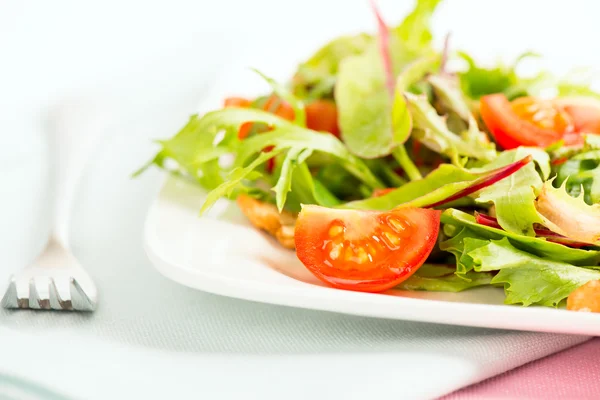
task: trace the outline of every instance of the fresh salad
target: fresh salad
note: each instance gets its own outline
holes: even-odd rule
[[[377,293],[390,289],[456,292],[482,286],[503,287],[506,304],[537,305],[600,312],[600,96],[577,76],[559,78],[546,71],[525,78],[518,73],[518,64],[535,54],[526,53],[510,65],[482,66],[467,54],[451,50],[448,39],[441,50],[433,47],[430,19],[440,0],[418,0],[413,10],[398,26],[388,25],[372,3],[378,32],[339,37],[327,43],[300,65],[288,83],[278,83],[257,71],[257,78],[267,81],[272,91],[256,98],[227,97],[221,109],[192,117],[174,137],[159,142],[161,149],[149,164],[164,168],[194,181],[209,191],[200,212],[208,210],[220,197],[234,199],[253,225],[273,235],[282,245],[295,250],[298,258],[316,277],[334,288]]]

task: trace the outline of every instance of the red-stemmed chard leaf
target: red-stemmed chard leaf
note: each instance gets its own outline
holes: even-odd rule
[[[482,176],[474,180],[466,187],[443,199],[430,204],[424,205],[421,207],[428,208],[434,208],[454,201],[469,195],[489,186],[513,174],[532,161],[531,154],[522,159],[506,166],[487,172]]]
[[[537,237],[542,237],[547,239],[548,241],[564,245],[569,247],[576,248],[581,248],[589,245],[589,244],[577,241],[556,233],[546,228],[535,228],[534,230]],[[504,229],[499,224],[497,219],[491,216],[484,214],[480,213],[476,213],[475,216],[478,224],[502,230]]]
[[[379,37],[380,50],[384,66],[384,70],[386,75],[386,84],[391,97],[394,93],[395,81],[389,43],[390,42],[389,35],[389,30],[378,8],[375,0],[370,0],[370,4],[377,21]]]

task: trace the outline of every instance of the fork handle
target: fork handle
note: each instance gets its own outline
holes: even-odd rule
[[[83,172],[86,163],[101,134],[105,129],[106,118],[100,118],[104,114],[99,104],[79,99],[74,99],[60,105],[50,113],[50,139],[52,144],[54,181],[53,201],[53,222],[50,241],[55,240],[65,248],[69,248],[69,224],[71,208],[77,184]]]

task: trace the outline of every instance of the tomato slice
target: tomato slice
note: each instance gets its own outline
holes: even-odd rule
[[[296,224],[295,233],[295,240],[297,255],[300,260],[317,278],[336,288],[367,292],[380,292],[393,287],[410,277],[425,261],[435,245],[439,231],[441,211],[436,210],[409,208],[402,208],[383,212],[359,210],[340,210],[311,205],[303,207]]]
[[[305,106],[306,116],[306,123],[308,128],[317,131],[328,132],[339,138],[340,136],[340,132],[337,119],[337,110],[334,102],[327,100],[317,100]]]
[[[517,99],[511,103],[503,94],[495,94],[482,97],[480,107],[482,119],[500,146],[505,149],[511,149],[521,146],[527,146],[546,147],[564,138],[570,141],[576,141],[577,137],[573,135],[574,125],[571,116],[564,110],[562,106],[552,101],[538,99],[530,97]]]

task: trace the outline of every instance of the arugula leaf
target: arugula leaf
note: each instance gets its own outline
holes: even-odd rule
[[[306,163],[298,165],[294,171],[291,180],[291,192],[289,193],[285,207],[292,212],[300,212],[302,204],[315,204],[327,207],[334,207],[342,202],[317,178],[313,177]]]
[[[255,169],[262,164],[282,151],[283,150],[278,149],[268,152],[262,153],[251,163],[246,167],[242,168],[240,167],[232,170],[227,180],[217,187],[208,193],[204,203],[200,211],[201,216],[205,212],[221,197],[229,196],[233,190],[237,188],[244,179],[248,178],[250,174],[255,173]],[[256,180],[257,176],[254,177]]]
[[[471,271],[462,278],[454,274],[455,268],[444,265],[424,264],[409,279],[401,283],[397,288],[399,289],[415,291],[421,290],[428,291],[457,292],[476,287],[488,285],[491,283],[493,276],[491,273],[479,273]]]
[[[382,188],[383,184],[379,180],[369,169],[361,159],[352,155],[344,145],[335,136],[297,127],[292,126],[292,128],[287,127],[270,131],[262,134],[247,138],[237,151],[236,164],[239,165],[245,163],[249,157],[265,148],[272,146],[278,149],[286,148],[299,147],[327,153],[336,157],[338,162],[353,175],[372,188]]]
[[[510,176],[482,190],[476,200],[479,204],[492,203],[496,206],[496,216],[500,225],[507,231],[535,237],[533,224],[542,222],[535,208],[536,191],[541,189],[543,182],[535,168],[534,164],[529,164]],[[547,154],[535,149],[521,147],[514,150],[504,152],[493,161],[480,170],[487,171],[491,170],[523,158],[529,155],[535,155],[543,171],[549,170],[549,158]]]
[[[312,154],[312,150],[300,148],[291,148],[288,152],[282,164],[279,178],[273,190],[276,195],[276,204],[280,213],[282,211],[286,202],[288,192],[291,190],[292,184],[292,176],[297,166],[304,163],[307,158]]]
[[[481,143],[477,144],[465,141],[459,136],[450,131],[444,118],[437,114],[436,110],[429,102],[426,96],[409,93],[405,93],[409,109],[412,115],[414,127],[419,129],[413,132],[413,136],[433,151],[452,157],[459,155],[485,160],[492,160],[497,154],[492,143],[485,144]]]
[[[600,272],[549,259],[538,257],[518,249],[511,245],[507,237],[497,241],[492,240],[484,246],[476,248],[468,253],[474,262],[476,271],[499,271],[497,275],[492,279],[491,283],[504,283],[506,295],[505,304],[521,304],[525,306],[536,304],[555,307],[573,291],[587,282],[600,279]]]
[[[294,123],[295,123],[301,126],[306,126],[306,114],[305,110],[304,103],[295,96],[288,91],[285,87],[273,79],[265,75],[257,69],[251,69],[256,73],[262,77],[271,87],[278,97],[282,99],[290,105],[294,111]]]
[[[336,80],[340,63],[344,59],[351,56],[361,54],[370,46],[373,41],[373,36],[364,33],[356,35],[339,37],[333,40],[322,47],[312,56],[306,61],[300,65],[292,81],[294,95],[304,98],[315,99],[322,98],[329,98],[333,96],[333,90]]]
[[[443,224],[454,226],[456,229],[469,228],[464,234],[477,239],[489,239],[498,240],[506,237],[514,247],[546,259],[564,262],[576,265],[596,265],[600,260],[600,252],[595,250],[588,250],[571,248],[560,244],[547,241],[542,238],[531,237],[513,233],[487,226],[478,224],[474,216],[455,209],[449,209],[442,213],[441,220]],[[450,243],[442,243],[440,246],[442,250],[447,250]]]

